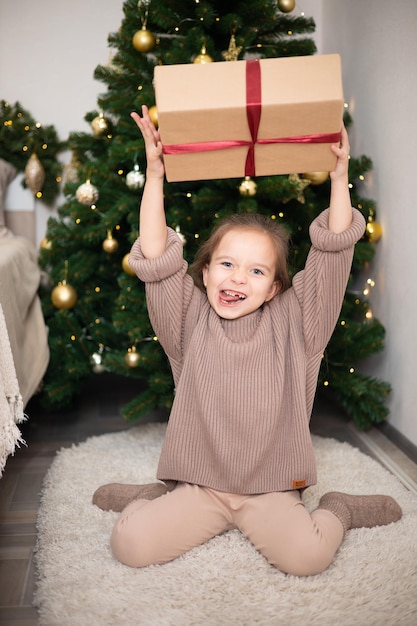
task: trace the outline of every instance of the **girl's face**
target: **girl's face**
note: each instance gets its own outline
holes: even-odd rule
[[[235,319],[251,313],[261,307],[263,303],[272,299],[279,292],[279,285],[275,279],[275,275],[277,259],[274,246],[268,234],[255,229],[245,228],[234,228],[225,234],[214,251],[210,263],[203,268],[203,281],[206,288],[208,300],[213,308],[220,317],[227,319]]]

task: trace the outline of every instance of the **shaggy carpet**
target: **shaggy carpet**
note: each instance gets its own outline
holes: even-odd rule
[[[275,569],[236,531],[227,532],[168,564],[133,570],[115,561],[110,552],[109,539],[117,514],[100,510],[91,504],[92,493],[100,484],[114,482],[153,482],[165,424],[147,424],[119,433],[94,437],[58,453],[45,479],[38,519],[38,541],[35,555],[38,579],[35,601],[42,626],[250,626],[258,624],[265,626],[415,626],[417,622],[417,498],[378,463],[348,444],[313,436],[318,465],[319,483],[305,491],[305,503],[309,510],[315,509],[322,493],[335,489],[357,494],[384,493],[396,498],[405,512],[401,521],[389,526],[349,531],[330,568],[320,575],[303,578],[285,575]]]

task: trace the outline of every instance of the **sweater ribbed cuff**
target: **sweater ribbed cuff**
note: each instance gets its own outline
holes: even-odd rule
[[[350,248],[363,236],[365,229],[365,220],[361,213],[356,209],[352,207],[352,221],[350,226],[345,230],[340,233],[335,233],[329,230],[328,226],[329,220],[329,209],[324,210],[310,225],[310,236],[312,244],[317,248],[325,252],[335,252]]]
[[[129,264],[143,282],[158,282],[172,275],[178,271],[184,266],[184,271],[186,271],[187,265],[183,258],[183,249],[181,241],[176,232],[170,228],[167,228],[167,242],[166,249],[162,255],[152,259],[148,259],[143,256],[140,243],[140,238],[133,244],[129,258]]]

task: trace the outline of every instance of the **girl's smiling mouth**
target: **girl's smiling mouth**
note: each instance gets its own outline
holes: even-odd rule
[[[246,295],[240,292],[232,290],[221,290],[219,296],[221,304],[228,305],[233,304],[242,301],[246,299]]]

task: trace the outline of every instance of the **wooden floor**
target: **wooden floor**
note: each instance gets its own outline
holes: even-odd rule
[[[34,569],[33,556],[36,539],[36,519],[43,479],[58,449],[83,441],[90,436],[123,430],[132,427],[120,417],[120,407],[137,394],[137,383],[105,373],[94,377],[83,392],[76,407],[67,411],[48,414],[41,409],[36,399],[31,401],[26,409],[30,420],[20,427],[27,446],[19,448],[13,457],[9,457],[3,476],[0,480],[0,626],[34,626],[38,624],[36,609],[32,605],[36,575]],[[374,457],[391,470],[411,490],[417,492],[417,458],[413,460],[389,440],[379,428],[363,433],[359,431],[331,404],[321,399],[316,402],[312,420],[312,431],[317,434],[348,442]],[[147,421],[165,419],[165,414],[157,411],[149,416]]]

